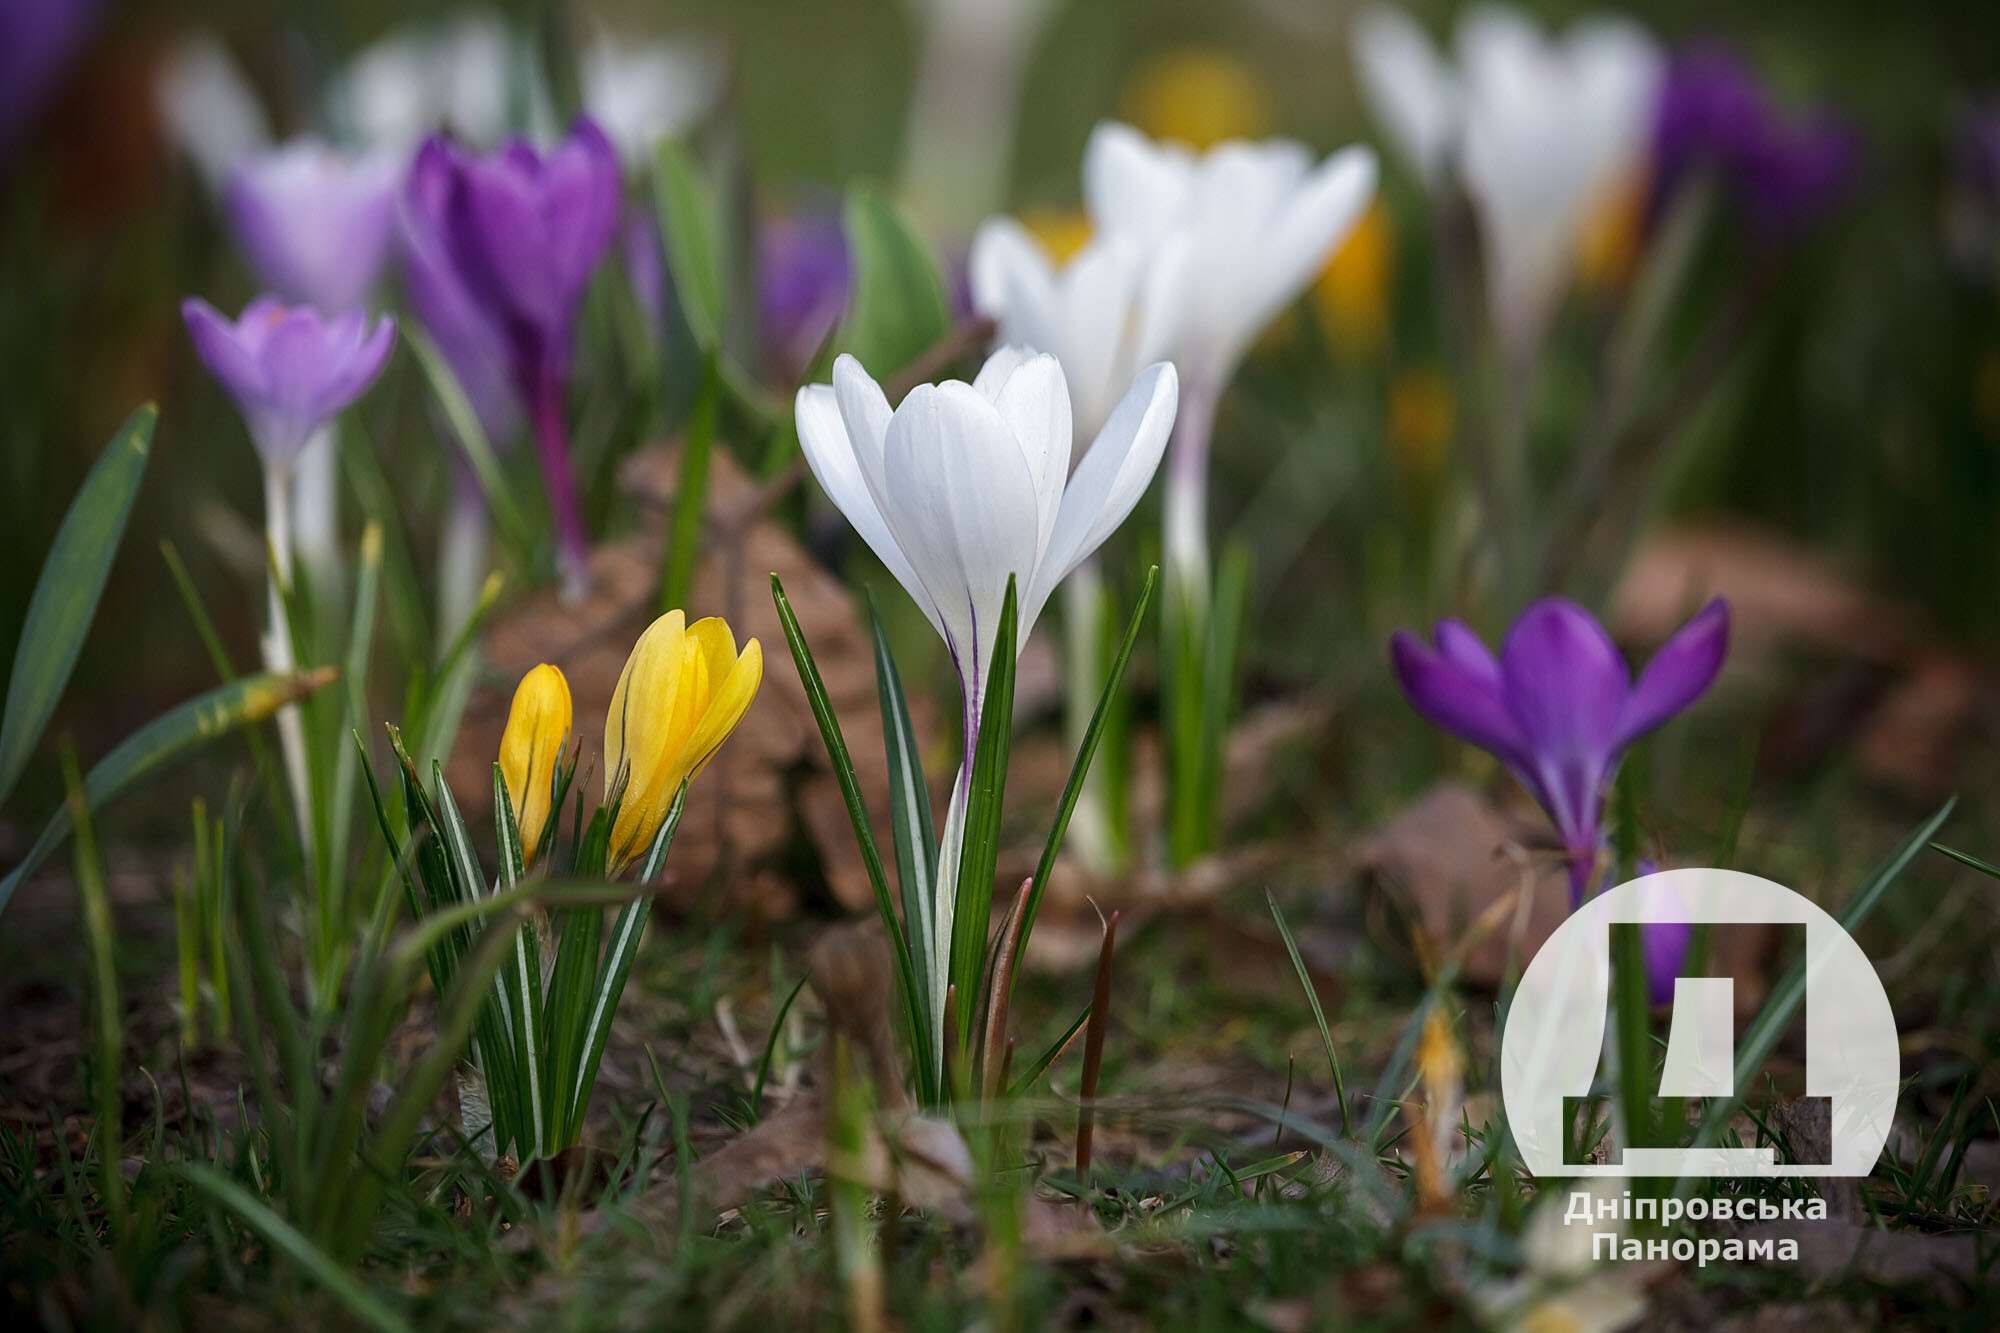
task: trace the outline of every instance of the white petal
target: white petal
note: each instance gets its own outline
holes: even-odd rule
[[[1039,296],[1035,304],[1045,305],[1052,291],[1053,273],[1048,258],[1034,238],[1012,218],[998,216],[982,223],[975,235],[968,256],[968,277],[973,306],[979,313],[1000,321],[1017,312],[1009,296],[1018,289]]]
[[[1055,346],[1047,348],[1059,357],[1069,386],[1076,434],[1093,435],[1125,385],[1117,381],[1122,366],[1129,376],[1128,346],[1132,330],[1133,302],[1142,258],[1135,243],[1114,237],[1092,242],[1066,266],[1059,277],[1056,307],[1061,328]]]
[[[1010,342],[995,348],[983,364],[973,383],[973,388],[990,402],[996,401],[1002,389],[1018,368],[1030,360],[1041,349]]]
[[[1178,403],[1178,376],[1172,364],[1158,362],[1142,372],[1082,459],[1064,495],[1053,536],[1024,609],[1023,626],[1031,625],[1060,581],[1104,542],[1136,506],[1158,468],[1170,434]]]
[[[1367,10],[1356,20],[1351,43],[1362,89],[1377,122],[1415,172],[1433,187],[1439,183],[1460,130],[1462,109],[1456,80],[1421,27],[1400,8],[1381,6]]]
[[[1010,573],[1025,591],[1034,578],[1038,541],[1037,500],[1028,465],[999,411],[968,384],[951,382],[916,387],[896,411],[889,427],[886,454],[888,490],[884,512],[938,610],[942,631],[970,700],[981,696]]]
[[[1071,404],[1062,369],[1054,357],[1043,353],[1023,360],[993,395],[987,395],[1010,430],[1028,467],[1036,495],[1036,559],[1047,547],[1069,471],[1072,442]],[[1023,573],[1023,595],[1028,574]]]
[[[1106,121],[1094,128],[1086,147],[1083,169],[1085,206],[1099,232],[1156,239],[1166,227],[1174,223],[1186,202],[1194,169],[1192,156],[1178,146],[1154,142],[1128,125]]]
[[[1306,287],[1357,222],[1375,193],[1377,168],[1374,152],[1364,146],[1351,146],[1330,156],[1290,197],[1251,250],[1255,276],[1238,295],[1243,305],[1241,341],[1247,343]]]
[[[841,419],[862,476],[878,508],[883,507],[886,487],[883,455],[892,410],[880,387],[853,356],[843,353],[835,361],[832,373],[833,390]]]
[[[809,468],[825,493],[942,634],[943,625],[932,598],[887,523],[861,471],[833,389],[824,385],[802,386],[796,397],[795,414],[802,447]]]

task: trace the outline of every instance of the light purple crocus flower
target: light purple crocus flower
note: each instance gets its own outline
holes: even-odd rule
[[[240,160],[232,170],[225,192],[226,211],[237,240],[260,280],[280,297],[333,314],[361,308],[380,275],[391,250],[400,164],[385,154],[350,156],[316,139],[302,138]]]
[[[1444,620],[1435,627],[1434,646],[1403,630],[1390,641],[1393,669],[1412,706],[1431,722],[1500,758],[1547,812],[1566,850],[1574,907],[1591,883],[1600,848],[1604,795],[1625,748],[1692,704],[1714,682],[1728,645],[1728,607],[1718,597],[1664,644],[1635,682],[1611,637],[1590,613],[1567,599],[1549,598],[1530,605],[1510,629],[1497,659],[1462,621]]]
[[[565,406],[576,321],[586,287],[617,233],[622,193],[616,154],[602,132],[587,118],[579,118],[566,138],[545,155],[518,138],[491,155],[477,157],[436,136],[420,149],[406,199],[408,228],[422,237],[415,247],[440,259],[504,349],[509,376],[535,431],[544,482],[558,531],[559,556],[568,590],[575,594],[584,586],[587,542],[569,459]]]
[[[202,299],[190,298],[183,303],[183,318],[200,359],[236,402],[268,471],[286,475],[315,434],[364,392],[378,376],[394,347],[395,321],[383,315],[372,322],[358,310],[328,317],[309,307],[288,305],[268,294],[252,301],[234,323]]]
[[[1727,49],[1709,45],[1693,47],[1674,59],[1661,86],[1654,133],[1655,207],[1697,171],[1714,171],[1741,206],[1754,231],[1765,236],[1781,235],[1805,226],[1832,208],[1853,182],[1859,157],[1858,135],[1846,121],[1826,107],[1794,115],[1777,106],[1749,67]]]
[[[760,326],[768,355],[778,370],[793,377],[807,365],[847,307],[852,283],[851,258],[839,217],[831,211],[818,211],[769,221],[759,231],[757,289]]]

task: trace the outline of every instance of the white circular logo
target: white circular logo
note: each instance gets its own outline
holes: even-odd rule
[[[1502,1041],[1501,1092],[1511,1131],[1529,1170],[1539,1176],[1864,1176],[1871,1171],[1891,1129],[1900,1078],[1899,1042],[1886,993],[1868,958],[1836,920],[1803,896],[1775,882],[1729,869],[1692,868],[1664,871],[1619,885],[1587,901],[1558,928],[1532,959],[1509,1007]],[[1644,1148],[1612,1145],[1607,1164],[1566,1162],[1566,1100],[1588,1095],[1605,1049],[1610,995],[1610,925],[1622,923],[1761,923],[1804,927],[1806,1096],[1828,1099],[1832,1132],[1830,1161],[1779,1164],[1771,1147]],[[1666,1058],[1658,1094],[1663,1097],[1711,1098],[1735,1095],[1734,981],[1728,976],[1682,976],[1676,981]]]

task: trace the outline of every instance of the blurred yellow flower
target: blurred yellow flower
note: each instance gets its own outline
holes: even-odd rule
[[[614,874],[650,847],[681,784],[699,774],[742,719],[762,680],[762,655],[759,641],[750,638],[739,655],[730,626],[714,616],[686,625],[683,612],[676,609],[658,618],[638,639],[621,674],[607,714],[604,747],[607,799],[623,784],[623,795],[610,840],[609,867]]]
[[[1456,398],[1448,377],[1433,367],[1420,367],[1397,373],[1389,388],[1387,434],[1394,457],[1406,471],[1425,478],[1439,473],[1456,428]]]
[[[1586,294],[1602,294],[1620,290],[1633,271],[1644,236],[1645,213],[1650,186],[1649,176],[1643,170],[1630,173],[1596,199],[1583,214],[1577,238],[1578,283]]]
[[[515,692],[499,748],[498,760],[509,801],[514,809],[524,864],[534,863],[551,811],[555,775],[571,728],[573,710],[571,693],[564,674],[553,664],[542,663],[524,675]]]
[[[1312,289],[1312,300],[1323,329],[1343,356],[1374,357],[1386,346],[1389,321],[1389,297],[1394,259],[1394,233],[1379,195],[1323,267]]]
[[[1092,233],[1091,221],[1084,212],[1041,209],[1022,213],[1019,221],[1047,255],[1052,265],[1059,267],[1065,265],[1089,243]]]
[[[1153,137],[1176,140],[1200,150],[1225,140],[1260,138],[1268,132],[1272,117],[1270,100],[1256,72],[1241,60],[1219,49],[1189,46],[1155,55],[1141,64],[1128,83],[1123,101],[1124,118]]]

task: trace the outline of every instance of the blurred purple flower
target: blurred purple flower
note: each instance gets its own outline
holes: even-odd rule
[[[520,428],[522,409],[504,329],[466,285],[447,246],[446,223],[454,177],[450,147],[440,144],[419,151],[405,184],[398,217],[406,292],[411,307],[457,378],[490,442],[497,448],[508,444]]]
[[[1661,87],[1656,113],[1654,147],[1656,208],[1690,177],[1704,170],[1716,172],[1744,209],[1753,228],[1764,235],[1779,234],[1802,227],[1830,210],[1846,192],[1858,169],[1861,142],[1851,125],[1829,108],[1792,116],[1777,106],[1746,64],[1723,47],[1704,45],[1687,49],[1672,61]]]
[[[393,235],[399,167],[395,159],[383,154],[351,156],[315,139],[303,138],[245,158],[233,168],[225,192],[225,206],[235,237],[261,281],[282,298],[335,314],[362,307],[389,256]]]
[[[101,9],[101,0],[0,0],[0,156],[4,156],[41,110],[95,26]]]
[[[1957,176],[1967,185],[1988,199],[2000,199],[2000,98],[1993,98],[1966,111],[1960,117],[1955,136],[1954,154]]]
[[[1728,605],[1716,598],[1666,642],[1634,682],[1615,644],[1593,615],[1571,601],[1552,597],[1530,605],[1509,630],[1498,660],[1466,625],[1453,619],[1438,623],[1432,647],[1405,630],[1392,636],[1391,665],[1411,705],[1429,721],[1499,757],[1547,812],[1567,853],[1573,906],[1592,880],[1600,846],[1604,792],[1626,747],[1692,704],[1715,679],[1727,648]]]
[[[285,475],[314,434],[362,394],[378,376],[394,347],[395,321],[383,315],[372,324],[357,310],[329,318],[309,307],[287,305],[269,295],[257,297],[233,323],[202,299],[188,298],[182,305],[184,320],[201,361],[236,402],[268,470]]]
[[[850,255],[839,218],[830,212],[809,212],[767,222],[760,231],[758,246],[758,303],[760,324],[771,359],[789,376],[803,369],[844,312],[849,299],[853,275]]]
[[[456,284],[504,346],[507,369],[535,431],[545,487],[558,532],[559,558],[569,592],[582,590],[588,546],[569,460],[565,405],[575,324],[587,284],[618,232],[622,195],[617,158],[608,140],[591,120],[579,117],[567,137],[545,155],[518,138],[486,157],[465,152],[438,136],[420,148],[407,201],[407,229],[418,235],[411,249],[442,259]]]
[[[657,339],[665,337],[670,297],[670,276],[667,268],[656,215],[645,206],[635,206],[627,210],[621,227],[619,241],[621,256],[634,297],[649,328]]]

